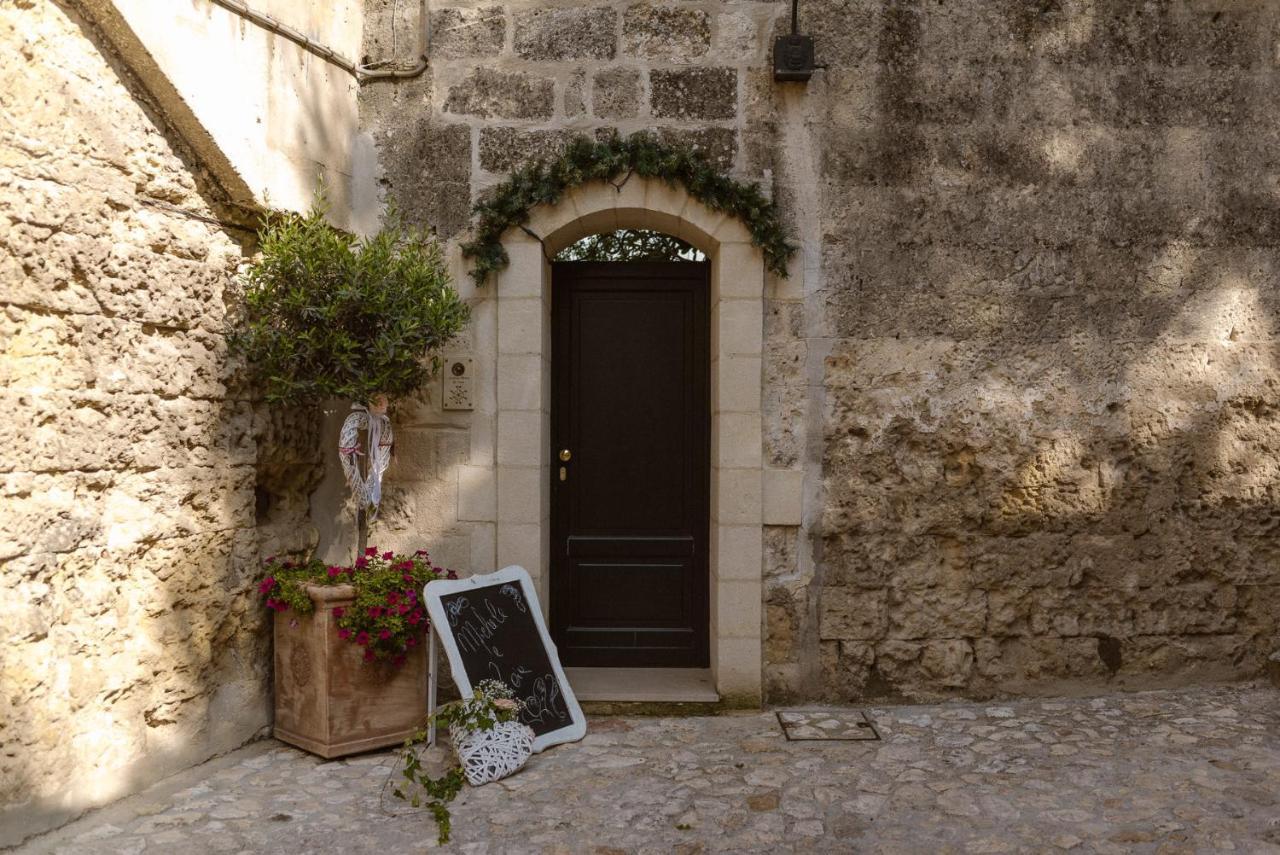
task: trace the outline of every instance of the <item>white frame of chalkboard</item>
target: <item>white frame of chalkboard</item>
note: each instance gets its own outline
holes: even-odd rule
[[[515,582],[520,585],[527,602],[531,604],[530,612],[557,679],[563,691],[563,695],[571,720],[571,725],[535,737],[532,750],[537,753],[550,746],[580,740],[586,734],[586,719],[564,673],[557,650],[548,633],[531,577],[523,567],[512,565],[490,574],[473,576],[456,580],[434,580],[425,586],[423,596],[432,625],[447,655],[455,683],[464,697],[471,697],[474,692],[444,612],[441,597],[497,584]]]

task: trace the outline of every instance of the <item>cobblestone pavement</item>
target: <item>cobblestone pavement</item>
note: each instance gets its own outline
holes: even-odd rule
[[[773,712],[705,718],[593,718],[585,740],[536,755],[524,770],[503,782],[465,791],[454,804],[454,851],[566,853],[832,852],[977,853],[1071,850],[1077,852],[1280,852],[1280,693],[1265,686],[1240,686],[1079,699],[868,708],[882,741],[786,742]],[[279,852],[406,853],[435,848],[431,819],[393,802],[389,817],[379,804],[390,755],[383,753],[327,763],[273,741],[263,741],[185,772],[25,846],[23,853]]]

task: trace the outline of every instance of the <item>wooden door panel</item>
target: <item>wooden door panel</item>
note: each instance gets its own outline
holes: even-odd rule
[[[709,354],[708,271],[706,263],[603,264],[557,263],[553,272],[553,474],[565,466],[566,480],[553,479],[551,628],[564,663],[572,665],[707,665],[707,562],[709,483]],[[571,452],[568,463],[558,459],[561,448]]]

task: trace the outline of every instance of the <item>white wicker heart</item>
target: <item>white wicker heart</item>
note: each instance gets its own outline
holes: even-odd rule
[[[470,730],[454,727],[450,727],[450,737],[469,784],[476,786],[499,780],[519,770],[531,756],[535,733],[527,726],[517,721],[500,722],[488,731]]]

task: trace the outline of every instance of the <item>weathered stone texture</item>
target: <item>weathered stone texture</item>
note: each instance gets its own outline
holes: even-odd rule
[[[737,112],[737,71],[731,68],[699,68],[681,69],[657,69],[650,72],[651,108],[654,116],[664,118],[710,120],[734,118]]]
[[[491,5],[473,9],[457,8],[432,9],[430,16],[430,30],[431,34],[430,53],[431,58],[453,59],[491,57],[500,54],[504,45],[507,24],[504,7],[500,5]]]
[[[711,38],[710,16],[706,10],[672,5],[655,5],[644,3],[629,7],[624,14],[622,23],[624,52],[637,58],[668,60],[680,63],[693,62],[708,52]]]
[[[482,118],[517,119],[549,119],[553,110],[554,80],[518,72],[506,72],[478,66],[468,77],[451,87],[444,105],[444,112],[476,116]]]
[[[1273,172],[1273,132],[1261,118],[1274,100],[1269,39],[1278,11],[1257,3],[1223,8],[1176,2],[1111,11],[1074,29],[1066,3],[1029,10],[978,4],[896,4],[883,10],[831,0],[810,12],[831,86],[819,135],[826,320],[836,338],[825,368],[822,638],[824,684],[832,697],[1006,693],[1111,683],[1128,686],[1256,674],[1277,640],[1280,593],[1271,552],[1253,548],[1276,521],[1277,372],[1274,362],[1277,205],[1256,193],[1256,176]],[[870,634],[856,616],[885,599],[888,622]],[[1271,612],[1240,606],[1265,601]]]
[[[514,15],[514,46],[516,54],[523,59],[535,61],[558,61],[574,59],[612,59],[616,52],[617,11],[608,7],[589,8],[538,8],[517,11]]]
[[[480,134],[479,155],[481,168],[491,172],[503,173],[531,160],[547,159],[557,154],[574,136],[573,132],[559,130],[545,131],[540,130],[526,131],[504,127],[482,129]]]
[[[596,117],[607,119],[621,119],[634,118],[638,113],[642,97],[640,73],[638,69],[626,67],[614,67],[597,72],[593,78],[592,91],[593,112]]]
[[[0,577],[7,595],[0,609],[0,744],[0,847],[254,737],[270,721],[268,636],[254,584],[261,552],[305,547],[313,536],[304,517],[315,470],[306,418],[271,415],[250,401],[229,364],[223,335],[231,280],[245,256],[244,232],[181,215],[221,216],[174,136],[136,99],[85,26],[56,3],[0,7],[0,43],[11,60],[0,65],[0,110],[8,117],[0,136],[0,380],[5,417],[0,426]]]

